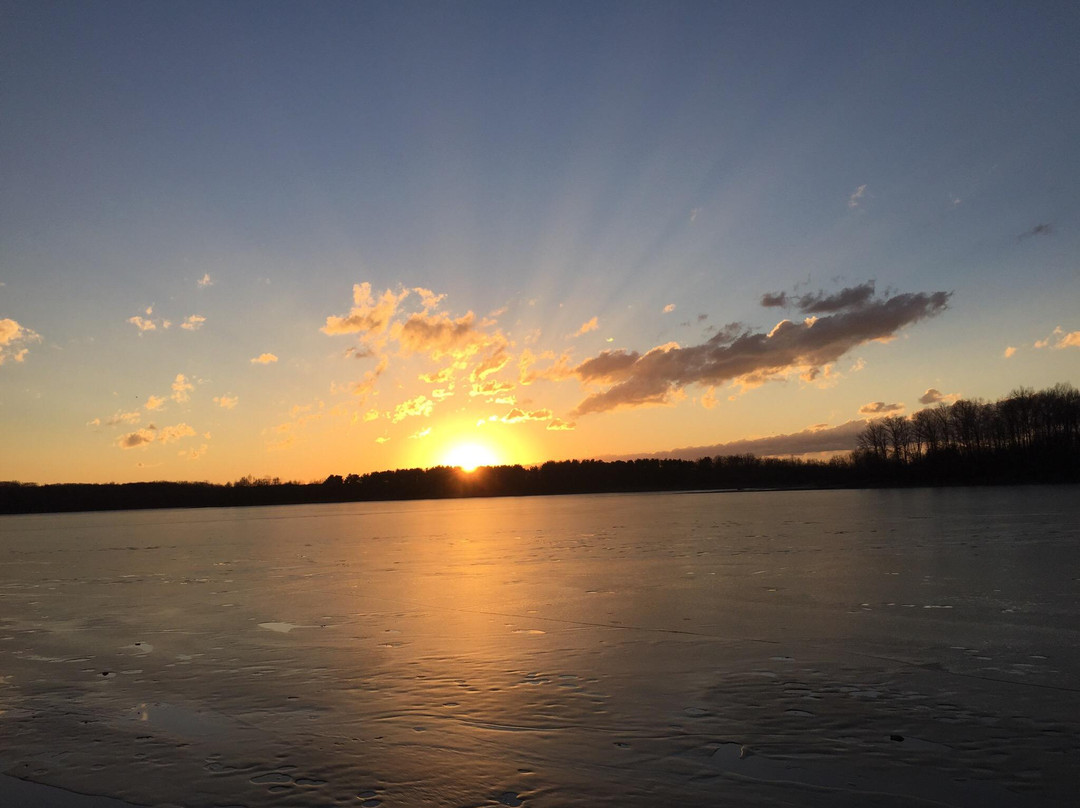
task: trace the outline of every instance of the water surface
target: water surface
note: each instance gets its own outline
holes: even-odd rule
[[[260,806],[867,805],[1037,806],[1069,803],[1080,783],[1076,738],[1080,729],[1080,501],[1075,488],[1043,488],[622,495],[0,517],[0,772],[10,778],[143,805]]]

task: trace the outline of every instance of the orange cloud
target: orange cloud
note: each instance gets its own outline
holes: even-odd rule
[[[21,325],[15,320],[3,317],[0,321],[0,366],[9,361],[22,364],[28,352],[27,343],[41,342],[41,336],[32,330]]]
[[[406,418],[422,416],[426,417],[430,416],[434,406],[433,402],[423,395],[419,396],[401,403],[395,409],[391,419],[393,423],[398,423]]]
[[[553,419],[553,413],[547,409],[543,409],[526,412],[518,408],[515,408],[501,418],[501,422],[509,424],[513,424],[528,421],[547,421]]]
[[[190,393],[195,387],[189,382],[184,374],[177,374],[174,381],[171,386],[172,392],[172,399],[179,403],[187,402],[190,398]]]
[[[249,361],[253,364],[260,364],[264,365],[278,362],[278,357],[272,353],[263,353]]]
[[[185,330],[194,331],[202,327],[206,320],[204,316],[193,314],[186,318],[180,327]]]
[[[409,289],[396,293],[386,290],[377,301],[372,294],[370,283],[365,282],[353,285],[353,305],[348,315],[342,316],[328,316],[322,331],[328,335],[360,333],[363,342],[374,341],[386,332],[396,312],[398,304],[409,295]]]
[[[1063,349],[1069,347],[1080,347],[1080,331],[1075,331],[1067,333],[1059,326],[1053,330],[1050,336],[1043,340],[1036,341],[1033,346],[1038,349],[1050,347],[1054,349]]]
[[[571,337],[578,337],[590,332],[598,329],[598,318],[595,316],[581,325],[577,332],[576,331]]]
[[[196,435],[196,431],[186,423],[180,423],[175,425],[162,428],[158,435],[157,440],[165,444],[175,442],[185,437]]]
[[[238,396],[221,395],[213,398],[213,402],[223,409],[234,409],[238,403]]]

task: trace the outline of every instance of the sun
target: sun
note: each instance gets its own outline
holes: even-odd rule
[[[489,448],[480,444],[472,443],[462,443],[455,445],[446,451],[443,462],[447,465],[460,467],[464,472],[471,472],[481,466],[489,466],[498,464],[498,459],[493,451]]]

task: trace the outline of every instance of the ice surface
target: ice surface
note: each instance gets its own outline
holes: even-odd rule
[[[1080,732],[1080,499],[1073,488],[688,494],[377,503],[281,508],[0,517],[0,805],[34,792],[44,805],[322,806],[865,805],[1041,806],[1070,803],[1080,783],[1076,738]]]

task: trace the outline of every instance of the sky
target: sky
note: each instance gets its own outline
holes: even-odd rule
[[[249,475],[299,481],[402,467],[744,451],[791,454],[849,448],[864,419],[966,398],[998,399],[1016,388],[1080,382],[1080,7],[1076,3],[378,2],[3,2],[0,17],[0,479],[42,483],[159,480],[231,481]]]

